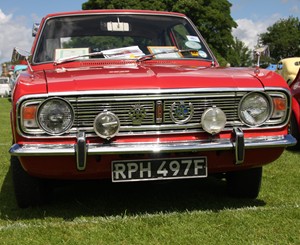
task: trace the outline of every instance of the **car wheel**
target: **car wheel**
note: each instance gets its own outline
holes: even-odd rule
[[[20,208],[26,208],[30,206],[35,206],[44,203],[48,200],[50,193],[50,189],[45,181],[42,180],[35,177],[30,176],[23,168],[18,158],[12,155],[11,159],[11,163],[12,177],[14,188],[15,195],[17,203]]]
[[[258,196],[260,189],[261,185],[262,173],[262,167],[260,167],[256,168],[233,172],[226,173],[227,187],[229,195],[233,197],[244,198],[250,198],[254,199]]]
[[[293,146],[286,148],[289,150],[296,150],[300,148],[300,135],[297,122],[296,118],[294,114],[292,114],[290,124],[290,132],[293,137],[297,140],[297,144]]]

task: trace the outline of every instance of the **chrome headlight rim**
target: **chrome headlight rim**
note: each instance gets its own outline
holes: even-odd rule
[[[110,111],[104,110],[104,111],[100,113],[95,117],[93,125],[94,132],[100,137],[103,139],[109,140],[110,139],[114,137],[119,133],[120,127],[120,121],[117,115],[114,113]],[[98,129],[97,127],[97,123],[99,123],[99,118],[103,116],[107,116],[110,117],[114,119],[117,126],[117,129],[116,127],[115,132],[109,135],[102,134]],[[113,122],[109,122],[107,123],[111,123]]]
[[[58,97],[53,97],[45,100],[40,103],[37,109],[36,117],[36,121],[38,125],[39,128],[49,135],[56,136],[58,136],[67,133],[72,127],[74,125],[75,115],[74,109],[70,102],[62,98]],[[41,124],[39,118],[40,112],[43,107],[45,104],[51,102],[49,101],[54,101],[56,100],[61,101],[65,103],[70,110],[70,115],[71,119],[67,125],[62,131],[58,132],[54,132],[49,130]]]
[[[203,113],[201,117],[201,124],[203,129],[208,133],[212,135],[215,135],[221,132],[225,127],[227,122],[227,118],[226,115],[222,109],[216,106],[212,106],[212,107],[207,108]],[[215,127],[216,128],[211,127],[213,126],[210,119],[211,119],[211,113],[215,113],[214,120],[216,120],[215,125],[216,123],[217,128]],[[209,119],[208,121],[206,120]],[[218,113],[218,117],[217,115]]]
[[[273,109],[273,104],[272,99],[270,95],[264,92],[258,91],[253,91],[251,92],[246,94],[241,100],[238,107],[238,114],[240,121],[246,125],[247,126],[252,128],[261,126],[268,121],[271,117],[273,113],[274,107]],[[245,100],[251,96],[252,96],[255,94],[261,95],[264,99],[265,98],[268,104],[268,109],[269,107],[268,114],[265,118],[265,119],[258,123],[252,124],[246,120],[244,116],[242,114],[242,106],[244,102],[245,104]]]

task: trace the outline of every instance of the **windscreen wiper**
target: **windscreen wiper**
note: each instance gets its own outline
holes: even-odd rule
[[[200,51],[199,50],[195,49],[186,49],[182,50],[178,49],[173,49],[171,50],[167,50],[159,52],[149,54],[141,56],[135,61],[140,62],[142,62],[147,60],[151,60],[157,55],[167,54],[176,53],[196,52]],[[104,55],[104,52],[102,51],[98,52],[93,52],[86,54],[79,55],[67,57],[67,58],[56,59],[54,62],[54,65],[58,65],[63,63],[75,61],[79,59],[80,58],[87,57],[91,56]]]
[[[178,49],[174,49],[170,50],[167,50],[159,52],[153,53],[146,55],[142,56],[136,60],[138,61],[136,62],[142,62],[147,60],[151,60],[157,55],[165,54],[178,53],[193,52],[197,52],[200,50],[196,49],[186,49],[182,50]]]
[[[99,52],[94,52],[86,54],[79,55],[67,57],[67,58],[56,59],[54,62],[54,65],[58,65],[64,63],[74,61],[80,58],[86,57],[99,55],[103,55],[103,52],[101,51]]]

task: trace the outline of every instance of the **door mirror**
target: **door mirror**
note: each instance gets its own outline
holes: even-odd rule
[[[14,48],[12,55],[11,62],[13,64],[27,64],[27,59],[28,61],[29,56],[31,56],[31,53],[24,50],[18,48]]]

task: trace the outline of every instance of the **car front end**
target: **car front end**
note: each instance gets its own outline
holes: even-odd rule
[[[221,68],[199,33],[188,19],[180,14],[150,11],[88,11],[86,15],[76,13],[47,16],[43,21],[34,45],[32,62],[27,71],[19,76],[13,96],[12,126],[14,143],[10,150],[16,170],[15,185],[18,193],[22,184],[18,179],[17,173],[23,170],[30,178],[47,179],[110,179],[114,182],[199,178],[217,174],[227,175],[231,190],[237,194],[244,192],[245,196],[256,197],[259,191],[262,166],[276,160],[286,147],[297,143],[287,131],[291,112],[291,96],[287,85],[279,75],[263,69],[258,73],[251,68]],[[84,34],[89,36],[94,30],[91,25],[96,22],[101,37],[95,43],[110,46],[106,51],[92,46],[92,39],[83,45],[80,32],[85,29]],[[32,202],[22,194],[17,194],[20,206],[28,206]],[[119,43],[120,36],[129,47],[112,47],[107,41]],[[63,24],[65,19],[75,21],[69,29]],[[74,26],[78,27],[81,22],[86,27],[70,29]],[[49,47],[56,46],[55,50],[49,53]],[[149,34],[143,31],[146,25]],[[148,54],[142,45],[147,46]]]

